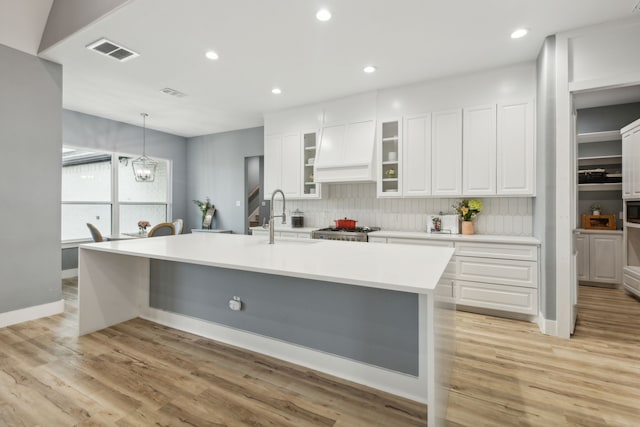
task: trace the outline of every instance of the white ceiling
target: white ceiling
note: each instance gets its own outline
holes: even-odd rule
[[[13,48],[33,55],[37,54],[42,36],[53,1],[54,0],[0,0],[0,43]]]
[[[262,113],[356,93],[535,59],[545,36],[561,31],[630,16],[637,0],[237,0],[134,0],[47,50],[41,56],[64,65],[64,108],[140,125],[140,112],[149,112],[148,127],[184,136],[194,136],[262,125]],[[84,46],[102,37],[106,37],[142,55],[138,58],[122,63],[87,50]],[[315,13],[322,6],[331,9],[334,18],[325,24],[315,20]],[[528,27],[531,34],[520,40],[511,40],[508,35],[518,27]],[[166,86],[188,94],[183,98],[175,98],[159,92]],[[379,69],[373,76],[362,73],[364,64],[375,64]],[[220,60],[213,62],[203,56],[210,48],[219,53]],[[284,94],[277,96],[270,93],[273,86],[281,87]]]

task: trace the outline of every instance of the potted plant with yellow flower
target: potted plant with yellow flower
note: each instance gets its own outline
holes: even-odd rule
[[[482,211],[483,207],[481,200],[472,200],[464,199],[456,205],[452,206],[456,212],[460,217],[462,221],[461,231],[463,235],[464,234],[469,235],[474,234],[474,228],[473,219]]]

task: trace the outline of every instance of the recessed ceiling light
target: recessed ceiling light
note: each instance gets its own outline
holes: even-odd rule
[[[520,28],[511,33],[511,37],[512,39],[516,39],[524,37],[528,32],[528,30],[524,28]]]
[[[328,9],[320,9],[316,14],[316,18],[320,21],[325,22],[330,20],[332,16]]]
[[[212,60],[216,60],[219,59],[219,55],[216,52],[212,51],[207,51],[205,55],[208,59]]]
[[[279,88],[276,87],[272,89],[272,93],[278,95],[282,93],[282,90]]]
[[[375,72],[377,68],[374,66],[370,65],[363,67],[363,71],[368,74],[374,73]]]

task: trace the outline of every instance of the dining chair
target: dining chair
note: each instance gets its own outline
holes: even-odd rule
[[[154,237],[172,235],[176,234],[174,224],[169,222],[163,222],[165,223],[160,223],[156,225],[148,232],[147,237]]]
[[[86,224],[90,231],[93,239],[96,242],[102,242],[105,240],[104,239],[100,231],[94,225],[90,223],[86,223]]]
[[[173,224],[175,229],[175,234],[178,235],[183,233],[184,231],[184,223],[183,219],[179,218],[173,220]]]

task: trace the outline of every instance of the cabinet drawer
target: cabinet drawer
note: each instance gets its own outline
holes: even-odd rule
[[[538,285],[537,268],[537,262],[510,260],[502,260],[496,259],[456,256],[456,270],[458,279],[496,284],[510,285],[537,289]]]
[[[475,257],[481,257],[503,259],[529,261],[538,261],[538,253],[537,246],[525,245],[498,244],[488,243],[461,242],[457,242],[455,246],[457,255]]]
[[[455,298],[456,304],[525,314],[534,315],[538,314],[538,296],[537,289],[519,287],[515,286],[499,285],[458,280],[455,284]]]
[[[637,277],[637,275],[632,273],[625,269],[623,277],[623,283],[625,288],[637,294],[640,293],[640,278]]]
[[[410,239],[389,237],[387,239],[387,243],[407,244],[411,244],[427,246],[444,247],[454,247],[454,243],[450,241],[431,240],[425,239]]]

